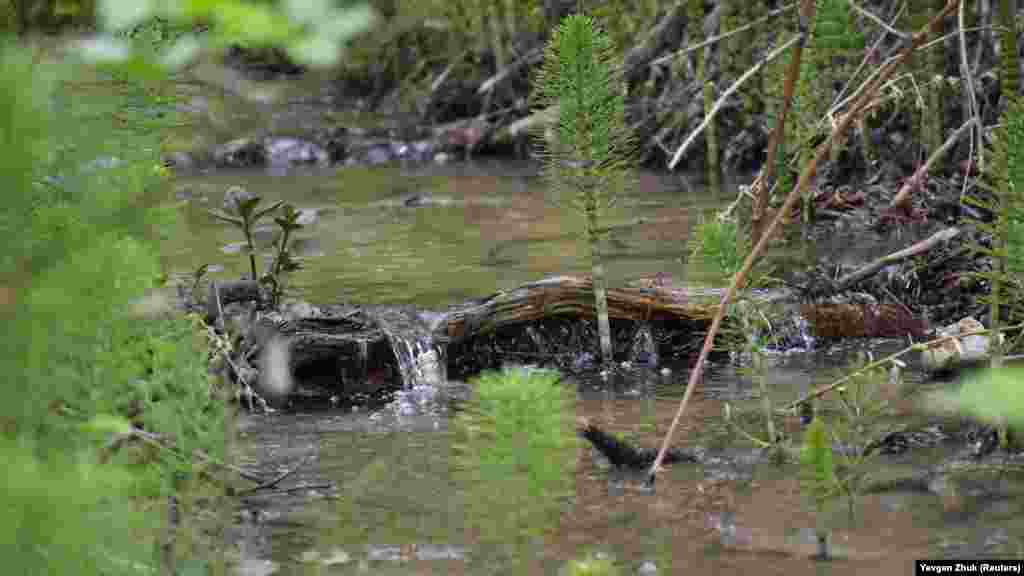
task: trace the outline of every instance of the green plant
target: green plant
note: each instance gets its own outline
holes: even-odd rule
[[[728,277],[739,268],[750,249],[749,236],[740,233],[738,224],[733,219],[703,216],[693,229],[693,235],[689,243],[690,261],[701,264],[705,271],[722,277]]]
[[[990,238],[990,245],[974,245],[975,252],[992,260],[991,270],[977,275],[989,283],[991,288],[987,300],[989,304],[991,327],[995,333],[1004,317],[1004,307],[1009,314],[1008,321],[1012,323],[1024,315],[1024,308],[1020,303],[1024,297],[1024,284],[1020,278],[1024,268],[1024,152],[1020,151],[1024,143],[1024,99],[1011,97],[1001,117],[1001,122],[993,140],[991,160],[987,165],[983,186],[988,194],[986,198],[976,195],[965,197],[965,202],[995,215],[991,222],[975,221],[975,226]],[[994,367],[998,367],[998,354],[993,354]],[[998,342],[1000,337],[994,333],[992,342]]]
[[[509,545],[512,558],[520,556],[521,546],[542,532],[556,516],[565,499],[571,496],[577,445],[572,391],[560,383],[557,373],[513,369],[498,373],[485,373],[475,381],[476,395],[464,411],[458,413],[453,423],[454,439],[453,477],[465,488],[467,519],[484,541]]]
[[[289,246],[289,241],[293,232],[304,227],[299,222],[301,214],[290,204],[283,204],[282,209],[282,215],[276,216],[274,220],[281,230],[281,235],[276,247],[276,252],[267,271],[260,281],[271,286],[271,298],[273,306],[279,304],[285,288],[284,279],[287,274],[301,269],[302,265],[291,253]]]
[[[304,227],[299,222],[301,214],[292,205],[280,200],[265,208],[258,208],[261,197],[238,186],[233,186],[225,193],[224,206],[230,213],[217,210],[206,210],[214,217],[237,227],[243,234],[246,240],[245,250],[250,260],[251,278],[270,287],[271,303],[275,306],[279,303],[285,288],[284,281],[285,275],[301,268],[301,263],[291,254],[289,243],[293,232]],[[257,276],[255,258],[256,250],[252,234],[254,226],[264,217],[280,209],[282,214],[274,217],[274,221],[282,231],[275,246],[275,253],[261,276]]]
[[[12,573],[28,574],[69,571],[78,574],[133,574],[149,568],[150,548],[137,544],[155,541],[158,516],[141,514],[154,500],[176,493],[171,478],[179,473],[197,476],[201,469],[188,460],[133,445],[120,450],[105,450],[133,425],[167,439],[186,455],[197,449],[214,455],[222,453],[224,408],[206,375],[205,347],[186,320],[139,320],[131,305],[153,287],[161,273],[154,243],[173,230],[168,211],[153,207],[164,180],[152,170],[159,162],[156,134],[111,126],[111,111],[123,108],[122,94],[72,94],[59,82],[76,71],[53,63],[40,64],[37,56],[3,43],[0,58],[7,76],[0,84],[0,154],[6,201],[0,212],[0,237],[6,250],[0,254],[0,286],[17,296],[17,305],[2,307],[9,342],[0,354],[7,383],[0,391],[0,448],[7,463],[0,503],[10,531],[0,545]]]
[[[818,547],[818,558],[827,559],[831,557],[828,539],[828,531],[824,523],[825,508],[829,501],[835,497],[837,485],[831,443],[824,424],[816,415],[805,431],[800,456],[800,468],[801,488],[816,510],[816,531]]]
[[[255,255],[256,251],[252,235],[253,227],[265,216],[273,212],[283,205],[284,201],[277,201],[268,207],[257,209],[262,197],[239,186],[231,186],[225,194],[223,205],[227,212],[216,210],[206,210],[217,219],[235,226],[243,233],[246,241],[245,249],[250,261],[251,279],[255,281],[259,278],[256,271]]]
[[[158,62],[173,68],[187,63],[203,48],[222,49],[234,43],[252,47],[283,46],[294,61],[314,65],[333,65],[339,61],[339,46],[374,23],[375,13],[365,4],[346,4],[339,7],[330,2],[260,2],[249,0],[172,0],[161,2],[139,2],[135,0],[101,0],[97,6],[98,21],[107,34],[85,44],[87,55],[98,61],[124,61],[129,58],[142,65]],[[135,31],[151,38],[148,53],[131,50],[131,44],[124,32]],[[206,31],[202,38],[194,34],[178,34],[182,27],[187,28],[194,22],[207,23]]]
[[[600,217],[613,203],[616,191],[626,185],[634,147],[634,139],[624,120],[625,93],[613,66],[615,56],[611,42],[590,17],[577,13],[565,18],[553,34],[546,49],[543,63],[536,77],[536,100],[540,109],[558,105],[558,120],[550,139],[540,138],[545,178],[560,197],[564,193],[572,194],[575,208],[584,216],[584,236],[589,246],[601,351],[604,362],[613,361],[607,305],[605,272],[600,249]]]

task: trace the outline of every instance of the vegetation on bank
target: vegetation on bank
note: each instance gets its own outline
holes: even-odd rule
[[[225,394],[206,372],[204,335],[188,318],[139,319],[136,303],[162,280],[157,247],[161,237],[174,233],[172,218],[153,201],[164,177],[159,169],[159,128],[130,113],[124,126],[109,121],[135,109],[127,100],[90,99],[61,90],[57,65],[37,66],[35,56],[10,44],[0,52],[7,78],[0,86],[0,155],[8,197],[0,217],[0,236],[10,250],[0,258],[0,311],[8,326],[9,339],[0,359],[8,377],[0,407],[0,451],[8,462],[2,498],[9,566],[21,573],[131,574],[156,571],[153,552],[166,522],[165,499],[182,495],[183,486],[211,482],[210,462],[225,459]],[[479,529],[498,542],[518,544],[537,534],[569,487],[565,465],[571,464],[574,438],[565,392],[552,377],[522,374],[482,377],[476,405],[459,417],[460,445],[459,473],[469,475]],[[988,165],[994,186],[986,206],[997,215],[981,252],[992,258],[993,329],[1004,314],[1020,314],[1021,288],[1019,277],[1022,221],[1017,186],[1023,163],[1015,154],[1021,110],[1013,104],[1002,122],[1005,131]],[[731,249],[730,235],[744,232],[727,226],[701,228],[713,260],[737,274],[721,308],[723,315],[779,219],[778,215],[764,236],[752,243],[745,260]],[[953,405],[1001,424],[1019,425],[1022,406],[1013,402],[1010,372],[992,372],[996,392],[964,394]],[[815,419],[804,462],[812,477],[808,487],[816,506],[823,506],[836,484],[821,422]],[[509,2],[499,11],[468,19],[480,37],[502,25],[498,38],[514,38],[526,28],[517,22],[537,16],[529,9],[524,16]],[[802,171],[779,215],[791,210],[837,138],[829,131],[829,140],[796,166]],[[295,40],[295,54],[330,60],[329,49]],[[251,27],[259,42],[291,42],[271,28]],[[156,442],[124,445],[125,438],[138,431]],[[685,396],[691,395],[701,369],[700,361]],[[110,38],[102,53],[113,54],[118,44]],[[333,42],[339,29],[330,29],[320,40]],[[118,26],[131,27],[142,19],[126,17]],[[855,121],[851,114],[839,126],[844,131]],[[868,101],[864,98],[853,110],[863,114]],[[279,258],[287,252],[287,235],[279,247]],[[513,519],[499,525],[487,521],[493,517]],[[255,7],[249,15],[256,20],[265,14]],[[878,96],[877,82],[863,93]],[[140,533],[153,546],[138,546]],[[491,45],[499,62],[509,62]],[[798,98],[814,95],[804,87]],[[771,431],[767,443],[778,442]]]
[[[73,70],[53,63],[37,65],[40,55],[6,42],[0,49],[5,78],[0,85],[0,150],[4,165],[5,205],[0,217],[0,234],[7,249],[0,261],[0,280],[5,296],[2,311],[9,335],[0,361],[7,376],[0,403],[5,467],[2,505],[9,537],[3,539],[9,569],[18,573],[135,574],[154,560],[154,547],[139,546],[139,540],[153,544],[165,515],[160,503],[175,491],[174,478],[198,479],[206,470],[189,456],[195,451],[223,459],[225,403],[206,374],[206,344],[185,318],[140,320],[133,304],[161,282],[157,244],[162,236],[173,233],[173,222],[155,200],[162,184],[158,134],[112,124],[113,111],[132,109],[128,102],[69,93],[62,85]],[[143,445],[115,446],[132,429],[142,429],[176,448],[174,453]]]
[[[129,56],[128,66],[107,67],[105,73],[119,79],[118,89],[94,92],[78,78],[90,74],[91,62],[58,63],[49,53],[7,40],[0,46],[0,60],[6,76],[0,84],[0,144],[5,201],[0,214],[0,310],[9,334],[0,359],[7,378],[0,394],[0,450],[7,465],[2,476],[3,548],[7,570],[19,574],[67,573],[105,575],[173,572],[224,573],[223,548],[208,524],[192,526],[192,502],[201,494],[215,508],[223,495],[222,464],[227,456],[229,397],[221,381],[207,374],[207,332],[197,319],[179,315],[153,299],[154,291],[167,280],[159,260],[159,241],[176,233],[173,207],[162,206],[167,175],[161,161],[161,139],[174,120],[173,109],[164,111],[147,81],[157,69],[134,65],[153,55],[168,60],[161,48],[180,52],[184,35],[152,42],[142,55],[113,34],[85,53],[94,56]],[[257,36],[268,6],[227,1],[179,4],[186,19],[215,17],[220,25],[206,38],[214,48],[220,39],[237,38],[240,29],[261,41],[282,41],[276,37]],[[296,54],[328,61],[337,56],[338,22],[300,34],[311,14],[280,13]],[[62,3],[75,17],[95,9],[113,33],[162,14],[141,12],[137,3],[111,1],[100,3]],[[18,31],[66,24],[60,15],[44,13],[50,3],[17,2]],[[150,11],[171,10],[171,3],[151,3]],[[351,31],[362,25],[358,19],[346,23]],[[285,214],[285,225],[294,224],[294,214]]]

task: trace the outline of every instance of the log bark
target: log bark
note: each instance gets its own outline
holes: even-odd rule
[[[547,316],[564,314],[591,317],[596,315],[593,285],[591,278],[561,276],[546,279],[501,292],[483,300],[450,310],[437,329],[437,334],[455,342],[508,325],[539,320]],[[683,290],[670,287],[625,287],[608,289],[607,294],[608,313],[610,318],[643,321],[659,318],[709,322],[717,309],[713,291],[704,292]]]

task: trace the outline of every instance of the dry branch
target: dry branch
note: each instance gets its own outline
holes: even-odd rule
[[[887,266],[924,253],[941,244],[950,240],[959,234],[959,228],[948,228],[935,233],[929,237],[906,248],[882,257],[840,278],[835,284],[836,291],[840,292],[877,272]]]
[[[890,206],[895,207],[909,207],[911,196],[914,190],[919,188],[931,166],[949,150],[959,139],[966,130],[972,128],[976,122],[976,118],[971,118],[960,127],[952,134],[947,139],[943,144],[930,155],[925,164],[918,168],[915,172],[902,186],[898,193],[891,201]]]
[[[560,276],[542,280],[499,293],[480,302],[450,311],[438,328],[438,335],[457,343],[478,333],[491,331],[503,326],[539,320],[553,315],[595,316],[592,280],[588,278]],[[639,321],[660,318],[672,318],[680,320],[709,322],[715,312],[714,291],[703,292],[679,290],[666,287],[645,288],[610,288],[607,293],[609,318]]]
[[[771,236],[779,225],[783,216],[791,211],[802,194],[810,180],[816,175],[818,164],[828,156],[836,140],[845,133],[862,112],[881,84],[894,74],[898,67],[911,57],[914,50],[921,45],[946,16],[958,7],[958,0],[948,0],[943,10],[929,22],[925,28],[914,34],[910,43],[903,47],[898,58],[883,67],[880,72],[868,85],[831,133],[828,139],[819,146],[814,157],[803,170],[797,183],[764,233],[753,248],[722,298],[695,366],[692,370],[684,396],[663,442],[659,453],[648,474],[648,483],[652,485],[680,420],[701,376],[703,368],[729,305],[754,263],[765,249]]]

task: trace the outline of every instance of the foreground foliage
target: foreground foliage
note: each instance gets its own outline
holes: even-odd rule
[[[453,475],[465,489],[467,517],[484,542],[505,546],[514,559],[524,552],[520,547],[543,531],[556,518],[561,502],[572,494],[577,442],[571,390],[561,384],[556,373],[511,369],[503,372],[483,374],[476,382],[476,398],[455,419],[455,452]]]
[[[0,57],[7,78],[0,84],[0,149],[6,200],[0,214],[0,239],[7,248],[0,256],[0,308],[9,334],[0,359],[6,378],[0,393],[1,452],[7,464],[0,503],[9,533],[1,545],[11,573],[136,574],[154,560],[152,538],[164,515],[143,512],[152,498],[174,493],[172,478],[198,474],[190,456],[195,449],[217,457],[223,453],[224,407],[206,376],[204,344],[186,320],[139,320],[131,305],[160,282],[160,268],[155,241],[172,231],[173,221],[153,200],[161,185],[158,135],[111,122],[112,111],[131,109],[127,102],[69,94],[58,82],[69,71],[54,64],[38,65],[43,57],[4,43]],[[107,451],[111,439],[135,426],[167,440],[176,453],[139,447]]]

